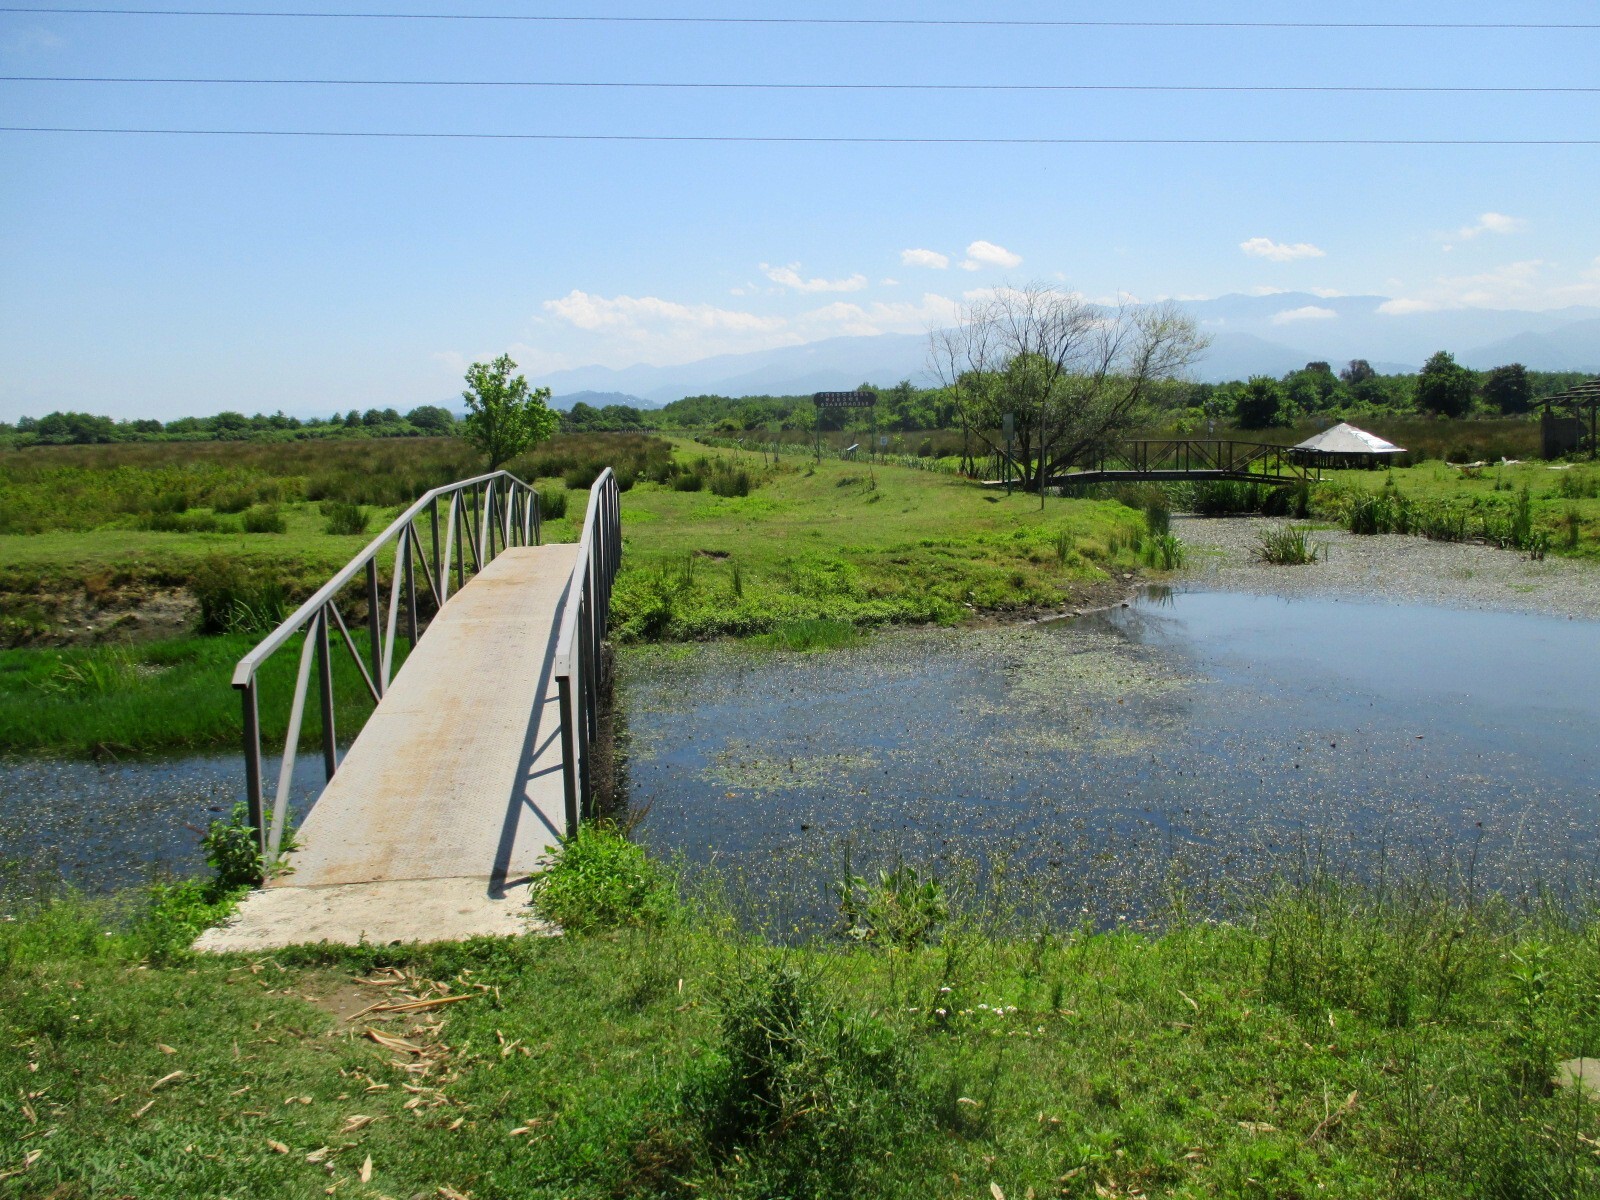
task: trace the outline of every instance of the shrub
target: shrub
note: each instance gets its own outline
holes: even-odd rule
[[[367,532],[370,520],[370,513],[358,504],[335,501],[327,501],[322,506],[322,513],[327,519],[324,532],[333,535],[360,535]]]
[[[660,926],[676,918],[679,906],[674,883],[663,869],[608,822],[588,822],[560,841],[550,866],[530,884],[530,901],[536,913],[570,933],[594,932],[630,926]]]
[[[714,494],[723,497],[741,497],[749,495],[752,485],[750,473],[742,468],[729,470],[717,470],[710,476],[710,487]]]
[[[563,480],[567,489],[582,490],[590,488],[607,464],[601,461],[590,459],[569,466],[562,474]]]
[[[280,511],[274,506],[258,506],[245,511],[242,519],[244,531],[248,533],[263,533],[282,534],[287,532],[287,523]]]
[[[569,492],[565,488],[547,487],[539,491],[539,511],[543,520],[557,520],[566,516],[568,509]]]
[[[203,561],[195,570],[190,586],[200,609],[200,629],[207,633],[266,633],[286,619],[290,609],[289,592],[283,581],[262,568],[247,566],[235,560],[218,556]]]
[[[688,1097],[690,1110],[698,1115],[714,1152],[759,1142],[768,1176],[762,1195],[858,1195],[850,1182],[861,1161],[893,1136],[916,1097],[907,1070],[909,1055],[904,1038],[877,1019],[853,1017],[826,1002],[818,985],[785,962],[766,962],[741,966],[717,986],[720,1017],[717,1053]]]
[[[1252,555],[1263,562],[1278,565],[1304,565],[1313,563],[1326,556],[1326,546],[1310,541],[1307,528],[1291,526],[1281,526],[1260,534]]]
[[[673,490],[681,492],[697,492],[702,490],[704,486],[704,479],[702,475],[696,472],[686,471],[673,476],[671,483]]]
[[[214,513],[205,511],[157,512],[149,515],[141,521],[141,527],[150,531],[169,532],[217,532],[222,525]]]

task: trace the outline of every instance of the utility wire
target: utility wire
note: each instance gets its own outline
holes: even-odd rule
[[[203,136],[289,138],[477,140],[562,142],[813,144],[996,146],[1056,145],[1061,146],[1203,145],[1208,146],[1383,146],[1406,147],[1439,146],[1482,147],[1586,147],[1600,145],[1600,139],[1363,138],[1051,137],[934,137],[601,134],[388,131],[16,126],[0,126],[0,133]]]
[[[549,15],[474,13],[335,12],[248,10],[100,8],[75,7],[3,6],[0,13],[64,15],[435,21],[508,21],[543,23],[825,26],[1182,29],[1421,30],[1503,30],[1563,31],[1600,29],[1600,23],[1502,22],[1364,22],[1167,20],[1075,20],[779,17],[595,15]]]
[[[791,82],[734,82],[405,79],[176,77],[2,75],[0,82],[184,85],[317,86],[475,88],[842,91],[1043,92],[1080,93],[1111,92],[1214,93],[1450,94],[1600,94],[1600,86],[1548,86],[1308,85],[1120,84],[855,83]]]

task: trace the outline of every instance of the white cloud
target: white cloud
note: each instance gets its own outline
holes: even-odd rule
[[[575,289],[565,297],[544,302],[543,309],[558,318],[586,331],[631,329],[651,324],[665,324],[705,330],[763,331],[781,328],[782,318],[761,316],[747,312],[718,308],[705,304],[687,305],[650,296],[642,297],[619,296],[608,299]]]
[[[1306,289],[1312,294],[1325,299],[1340,298],[1349,294],[1337,289],[1317,287]]]
[[[1309,321],[1337,319],[1338,314],[1335,310],[1318,306],[1304,306],[1299,308],[1281,311],[1270,318],[1272,324],[1280,325]]]
[[[930,292],[915,301],[874,302],[838,300],[797,314],[768,315],[705,304],[688,304],[652,296],[601,296],[576,290],[563,297],[545,301],[535,323],[552,326],[540,341],[560,348],[561,367],[577,362],[605,361],[617,366],[643,362],[667,366],[719,354],[749,352],[840,336],[869,336],[886,333],[920,333],[955,320],[959,306],[956,300]],[[556,352],[527,349],[528,355],[556,370]]]
[[[956,302],[942,295],[926,292],[919,302],[875,302],[865,305],[840,300],[803,314],[795,322],[797,330],[809,336],[870,336],[886,333],[922,333],[934,326],[947,324],[956,319],[959,307]]]
[[[861,290],[867,286],[868,281],[864,275],[855,274],[845,279],[832,281],[820,278],[806,280],[798,274],[799,262],[780,267],[761,262],[760,268],[769,280],[796,291],[807,293],[834,292],[849,292]]]
[[[949,258],[945,255],[932,250],[919,248],[901,250],[900,259],[903,266],[922,267],[933,269],[946,269],[949,265]]]
[[[892,287],[900,285],[900,281],[896,279],[888,277],[886,277],[880,280],[880,286]]]
[[[1476,223],[1457,230],[1453,236],[1466,240],[1471,240],[1485,233],[1504,235],[1520,231],[1528,224],[1524,219],[1493,212],[1487,212],[1480,215]]]
[[[1441,306],[1431,301],[1415,298],[1397,298],[1388,300],[1378,306],[1377,312],[1386,315],[1402,316],[1435,311]]]
[[[967,257],[960,265],[964,270],[975,271],[987,266],[1009,269],[1019,266],[1023,261],[1021,257],[1001,246],[987,241],[978,240],[969,244],[966,250]]]
[[[1294,244],[1278,243],[1267,237],[1255,237],[1240,243],[1240,248],[1246,255],[1262,258],[1276,262],[1287,262],[1301,259],[1325,257],[1325,251],[1310,243],[1298,243]]]
[[[1255,296],[1261,297],[1284,294],[1288,293],[1289,289],[1270,285],[1259,285],[1251,288],[1249,294]]]
[[[1559,264],[1537,259],[1512,262],[1475,274],[1437,277],[1433,283],[1379,306],[1379,312],[1392,315],[1465,308],[1493,308],[1537,310],[1576,304],[1600,304],[1600,263],[1561,277]]]

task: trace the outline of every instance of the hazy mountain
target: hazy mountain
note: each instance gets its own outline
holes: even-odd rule
[[[1328,361],[1335,369],[1358,357],[1387,373],[1415,370],[1437,350],[1450,350],[1465,364],[1481,369],[1514,361],[1542,370],[1600,370],[1600,307],[1575,307],[1552,311],[1466,309],[1385,313],[1385,296],[1322,297],[1307,293],[1283,293],[1264,296],[1231,295],[1184,304],[1213,343],[1194,373],[1200,380],[1218,382],[1261,374],[1279,376],[1310,361]],[[561,394],[555,403],[564,408],[576,401],[658,406],[691,394],[806,394],[820,390],[848,390],[865,381],[885,387],[904,379],[928,386],[925,335],[898,334],[869,337],[841,337],[765,351],[717,356],[678,366],[587,367],[554,373],[538,381]]]

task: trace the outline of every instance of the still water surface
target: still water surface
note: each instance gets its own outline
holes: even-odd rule
[[[825,919],[846,856],[857,873],[904,858],[958,878],[1005,864],[1034,900],[1058,912],[1136,921],[1180,885],[1196,905],[1218,907],[1237,887],[1312,861],[1358,875],[1427,875],[1471,887],[1567,889],[1594,876],[1600,845],[1600,695],[1592,684],[1600,655],[1600,623],[1375,603],[1200,593],[1155,594],[1108,613],[1033,627],[885,632],[852,651],[786,656],[729,645],[629,650],[620,656],[619,693],[626,785],[640,837],[657,852],[723,868],[736,904],[778,925]],[[0,763],[0,857],[15,875],[64,877],[91,891],[199,868],[198,831],[241,796],[242,770],[236,754],[108,764],[29,760]],[[296,804],[307,803],[321,781],[314,753],[297,767]]]
[[[1468,887],[1568,889],[1595,874],[1600,803],[1600,697],[1592,683],[1600,655],[1600,624],[1541,617],[1344,601],[1201,593],[1156,593],[1109,613],[1030,628],[888,633],[856,651],[815,656],[763,657],[732,647],[709,647],[682,660],[650,653],[626,659],[620,703],[628,729],[627,776],[643,839],[658,850],[731,869],[744,902],[780,925],[822,915],[847,851],[854,870],[904,859],[954,872],[1004,859],[1048,909],[1135,920],[1180,885],[1193,904],[1218,907],[1241,887],[1312,862],[1366,877],[1422,874]]]

